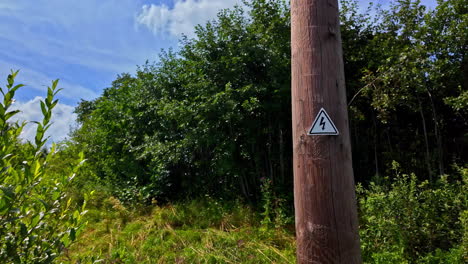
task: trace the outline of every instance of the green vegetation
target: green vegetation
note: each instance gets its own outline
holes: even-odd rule
[[[83,235],[81,240],[71,248],[69,252],[62,258],[74,262],[78,260],[87,261],[100,259],[105,263],[290,263],[295,259],[294,237],[291,232],[279,229],[262,228],[259,215],[249,208],[239,202],[217,201],[207,196],[201,199],[161,206],[155,206],[136,211],[129,210],[116,199],[112,197],[104,202],[103,207],[108,210],[91,210],[88,215],[92,218],[90,227]]]
[[[44,135],[50,123],[57,83],[53,82],[46,99],[41,105],[45,120],[38,124],[35,143],[24,143],[17,139],[24,125],[7,122],[15,113],[7,111],[19,86],[13,85],[14,73],[10,76],[0,112],[1,138],[0,254],[2,263],[49,263],[61,253],[59,261],[67,263],[289,263],[295,260],[292,194],[290,79],[290,24],[289,5],[284,1],[252,0],[245,3],[248,8],[238,7],[220,12],[217,19],[196,27],[196,38],[182,38],[180,50],[162,52],[157,62],[138,66],[135,76],[123,72],[96,100],[80,102],[76,109],[79,127],[70,134],[71,139],[47,151]],[[435,10],[428,10],[417,0],[395,0],[387,10],[371,6],[373,16],[359,13],[356,0],[341,0],[341,24],[354,166],[358,196],[362,252],[365,263],[462,263],[468,261],[468,213],[467,132],[468,8],[464,0],[439,1]],[[89,201],[90,212],[82,217],[88,196],[95,189],[95,198]],[[84,164],[75,157],[83,151],[88,161]],[[75,244],[71,244],[80,230],[84,231]],[[92,224],[82,229],[85,220]]]
[[[248,5],[252,8],[248,15],[240,8],[220,12],[217,20],[197,28],[195,39],[183,39],[180,52],[161,53],[159,63],[142,65],[135,76],[124,74],[118,77],[102,96],[91,102],[84,101],[75,109],[82,127],[74,132],[73,140],[85,149],[89,165],[98,178],[114,184],[114,195],[124,201],[148,201],[155,197],[159,200],[169,200],[207,194],[219,197],[236,198],[240,193],[248,202],[258,201],[260,192],[260,177],[268,178],[275,182],[275,188],[286,194],[292,187],[291,173],[290,114],[289,37],[289,7],[281,1],[254,1]]]
[[[20,143],[19,137],[25,125],[11,122],[8,120],[20,111],[8,111],[13,102],[16,91],[24,85],[14,85],[14,80],[18,72],[13,72],[8,76],[6,89],[0,89],[4,99],[0,106],[0,165],[0,263],[50,263],[57,258],[63,249],[76,239],[84,225],[82,217],[86,203],[82,202],[82,206],[77,206],[73,200],[67,197],[67,192],[71,181],[77,172],[79,164],[83,162],[82,156],[77,165],[71,168],[69,174],[54,174],[49,171],[48,164],[56,153],[54,145],[48,154],[41,150],[47,140],[44,136],[49,127],[53,109],[58,102],[54,97],[58,92],[57,88],[58,80],[52,82],[52,86],[48,88],[46,99],[40,103],[43,116],[42,122],[37,122],[37,128],[34,145],[30,143],[24,144]]]
[[[173,204],[151,205],[137,209],[127,207],[114,197],[94,200],[90,205],[94,208],[86,215],[91,223],[79,241],[66,251],[60,260],[69,263],[92,263],[97,260],[103,263],[295,263],[294,231],[293,222],[285,216],[268,189],[269,182],[263,186],[262,210],[256,210],[239,201],[218,200],[208,196],[189,201],[181,201]],[[457,168],[464,182],[450,182],[450,177],[444,176],[434,185],[416,180],[416,175],[401,174],[398,163],[393,163],[393,180],[385,178],[386,183],[379,184],[371,183],[368,189],[358,185],[361,246],[365,263],[463,263],[468,257],[467,207],[468,169]]]
[[[430,185],[428,181],[419,182],[414,174],[409,175],[401,173],[398,164],[394,162],[393,167],[394,180],[384,179],[388,182],[378,185],[372,182],[368,189],[358,186],[361,246],[363,251],[363,259],[369,263],[462,263],[468,259],[468,227],[467,223],[468,203],[468,169],[459,168],[459,173],[450,177],[446,175],[442,177],[435,183]],[[461,175],[462,181],[453,180]]]
[[[261,178],[271,180],[273,191],[291,204],[292,177],[290,83],[290,21],[289,6],[283,1],[254,0],[247,3],[248,12],[240,7],[220,12],[217,19],[197,28],[195,38],[182,38],[179,52],[162,52],[158,62],[140,66],[135,75],[122,74],[95,101],[81,101],[76,110],[81,127],[72,133],[72,142],[85,151],[89,172],[110,186],[113,195],[125,202],[148,202],[152,199],[168,201],[207,194],[228,199],[242,198],[249,203],[258,203],[261,196]],[[435,10],[427,10],[416,1],[400,0],[393,2],[388,10],[375,9],[375,18],[358,13],[356,1],[342,1],[342,33],[355,173],[357,181],[367,184],[376,177],[390,174],[392,161],[397,161],[404,171],[414,172],[421,179],[435,183],[440,175],[455,173],[452,164],[464,166],[466,151],[466,92],[466,54],[468,21],[463,0],[442,1]]]

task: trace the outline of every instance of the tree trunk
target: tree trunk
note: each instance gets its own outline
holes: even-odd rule
[[[432,95],[426,86],[426,90],[430,100],[431,104],[432,113],[434,122],[434,129],[437,142],[438,161],[439,169],[439,174],[442,175],[445,173],[444,166],[443,157],[443,153],[442,136],[441,136],[438,124],[438,120],[434,102],[432,96]]]
[[[422,119],[422,123],[424,136],[425,142],[426,153],[425,157],[427,169],[428,171],[429,180],[432,184],[433,177],[432,176],[432,171],[430,157],[429,144],[427,132],[426,125],[425,117],[422,108],[422,104],[419,98],[418,96],[419,110]]]
[[[374,144],[374,153],[375,171],[375,176],[380,182],[379,160],[378,162],[378,152],[377,148],[378,144],[377,125],[376,118],[373,112],[372,118],[374,127],[374,140],[373,138]]]
[[[280,186],[284,186],[285,180],[285,170],[284,151],[284,137],[282,128],[279,128],[279,149],[280,175]]]

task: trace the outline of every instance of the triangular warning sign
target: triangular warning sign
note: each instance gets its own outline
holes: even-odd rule
[[[321,108],[312,125],[308,133],[308,135],[338,135],[339,133],[336,127],[324,108]]]

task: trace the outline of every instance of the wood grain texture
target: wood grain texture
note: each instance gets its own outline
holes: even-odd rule
[[[361,263],[356,202],[348,121],[341,39],[339,27],[338,6],[337,0],[291,0],[292,33],[292,106],[294,186],[297,242],[297,263]],[[324,135],[310,136],[306,135],[321,107],[327,111],[340,133],[337,137]]]

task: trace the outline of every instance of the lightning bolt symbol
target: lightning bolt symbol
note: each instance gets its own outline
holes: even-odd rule
[[[322,117],[319,125],[322,126],[322,130],[325,130],[325,127],[326,123],[324,121],[324,117]]]

